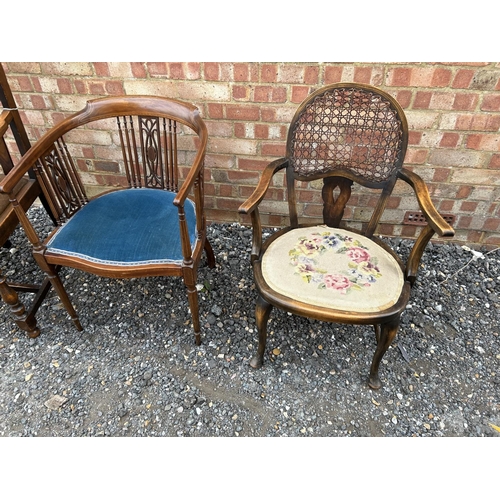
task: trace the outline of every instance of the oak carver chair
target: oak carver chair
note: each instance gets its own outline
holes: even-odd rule
[[[273,306],[294,314],[334,323],[373,325],[377,343],[370,369],[368,384],[374,390],[383,386],[378,374],[380,362],[396,335],[402,313],[407,305],[425,247],[435,233],[442,237],[452,237],[455,231],[436,211],[424,182],[417,174],[403,167],[408,138],[407,120],[401,107],[394,98],[377,88],[353,83],[340,83],[324,87],[311,94],[298,108],[289,127],[286,146],[286,157],[273,161],[266,167],[254,192],[239,208],[240,213],[251,215],[253,234],[251,256],[255,284],[258,294],[255,311],[259,340],[257,352],[250,362],[251,367],[260,368],[263,364],[267,333],[267,323]],[[427,222],[415,242],[406,263],[386,244],[374,235],[391,192],[399,179],[412,187]],[[276,232],[263,243],[259,205],[263,200],[274,176],[282,170],[286,178],[290,225]],[[299,224],[296,184],[322,179],[323,224]],[[349,229],[342,219],[352,191],[353,181],[380,194],[370,218],[357,229]]]
[[[206,223],[204,211],[204,160],[208,138],[206,126],[195,106],[168,98],[148,96],[122,96],[97,99],[88,102],[85,108],[67,118],[46,133],[21,159],[0,184],[0,192],[7,193],[33,249],[34,259],[49,279],[78,330],[83,329],[58,273],[59,268],[67,266],[105,277],[124,278],[159,276],[182,276],[185,285],[197,344],[201,341],[196,281],[197,269],[205,250],[209,267],[215,267],[215,258],[210,244],[206,237]],[[41,239],[18,202],[14,188],[27,171],[32,168],[57,220],[57,226],[45,240]],[[107,158],[119,165],[123,185],[89,199],[77,163],[82,155],[86,158]],[[92,153],[84,153],[81,143],[93,139]]]
[[[14,167],[16,157],[27,152],[31,145],[3,67],[0,62],[0,102],[2,106],[0,116],[0,183]],[[2,299],[9,307],[11,317],[22,330],[26,331],[29,337],[37,337],[40,333],[35,316],[50,288],[50,282],[47,278],[40,283],[24,283],[8,281],[4,270],[0,269],[0,295]],[[31,207],[35,201],[39,200],[51,216],[50,210],[42,193],[33,171],[29,170],[13,187],[13,193],[18,201],[19,208],[25,211]],[[0,247],[11,248],[10,238],[18,226],[19,221],[15,211],[6,194],[0,193]],[[33,295],[31,303],[26,305],[21,302],[19,293],[27,293]]]

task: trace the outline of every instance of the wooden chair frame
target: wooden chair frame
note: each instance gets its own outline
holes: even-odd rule
[[[0,273],[0,295],[3,301],[9,305],[11,317],[22,330],[26,331],[29,337],[36,337],[41,332],[34,317],[50,288],[50,282],[47,278],[40,284],[12,282],[8,282],[5,276]],[[6,133],[10,130],[17,146],[19,152],[22,156],[30,149],[31,145],[2,65],[0,63],[0,101],[3,107],[0,117],[0,164],[4,177],[14,168],[13,156],[5,138]],[[20,210],[27,211],[38,198],[48,211],[48,207],[32,168],[18,182],[14,187]],[[10,247],[10,237],[19,224],[19,220],[13,207],[10,203],[6,203],[0,214],[0,246]],[[18,292],[34,294],[34,298],[27,309],[20,299]]]
[[[250,362],[252,367],[259,368],[263,365],[267,334],[267,323],[273,306],[298,315],[337,323],[374,325],[377,344],[370,369],[369,386],[378,390],[382,385],[378,373],[380,362],[396,335],[400,321],[400,317],[409,300],[411,288],[415,282],[420,261],[427,243],[435,233],[442,237],[452,237],[455,231],[439,214],[432,203],[425,183],[417,174],[403,167],[408,138],[408,126],[404,112],[396,100],[386,93],[372,86],[350,83],[340,83],[323,87],[309,96],[298,108],[291,122],[287,139],[287,156],[273,161],[266,167],[254,192],[239,208],[241,214],[250,214],[253,232],[251,259],[258,296],[256,306],[256,319],[259,335],[259,343],[257,352]],[[310,181],[323,178],[323,218],[326,225],[332,228],[347,227],[342,217],[351,194],[351,187],[354,181],[365,187],[380,190],[381,195],[369,221],[365,223],[362,231],[351,230],[369,238],[394,257],[404,274],[404,282],[399,299],[393,306],[379,312],[358,312],[328,308],[294,300],[270,287],[264,278],[262,270],[262,259],[270,245],[289,231],[309,224],[299,224],[296,200],[296,184],[300,181]],[[321,113],[329,106],[348,106],[341,99],[349,100],[351,95],[367,100],[381,100],[388,116],[382,119],[389,121],[398,137],[396,146],[386,147],[394,161],[380,174],[375,175],[368,167],[365,172],[355,163],[353,158],[339,161],[337,157],[331,157],[323,165],[323,170],[317,168],[306,158],[319,157],[322,144],[325,151],[334,150],[342,142],[356,138],[356,131],[349,138],[344,131],[339,131],[341,121],[331,128],[336,130],[322,142],[319,133],[316,137],[318,145],[313,147],[308,143],[306,152],[299,151],[297,130],[307,121],[314,122],[314,106],[322,107]],[[397,181],[403,181],[412,187],[427,223],[416,240],[406,263],[390,248],[374,235],[389,197]],[[259,207],[277,172],[284,172],[287,186],[290,226],[282,229],[263,243]],[[369,133],[361,132],[368,136],[378,134],[375,122],[370,128]],[[297,161],[297,151],[303,155],[302,162]],[[349,118],[355,122],[358,116]],[[349,125],[342,125],[347,131]]]
[[[35,260],[46,274],[78,329],[82,327],[57,272],[60,266],[71,267],[105,277],[128,278],[152,276],[181,276],[185,284],[192,316],[196,343],[201,342],[196,279],[197,270],[203,251],[207,252],[208,266],[214,267],[215,263],[213,251],[206,237],[206,221],[203,209],[204,191],[204,160],[208,137],[206,126],[195,106],[168,98],[147,96],[123,96],[103,98],[89,101],[84,109],[67,118],[50,130],[28,151],[0,184],[0,192],[9,194],[10,200],[32,246]],[[53,252],[48,246],[49,240],[84,207],[105,194],[89,200],[73,159],[63,138],[71,131],[108,118],[116,119],[120,127],[115,133],[119,135],[128,189],[154,188],[175,193],[173,205],[177,213],[182,251],[182,262],[143,263],[124,266],[111,263],[95,262],[73,255],[63,255]],[[34,170],[42,190],[56,219],[57,227],[44,241],[40,238],[20,204],[14,192],[15,185],[30,169]],[[160,132],[160,122],[175,128],[177,124],[186,126],[195,134],[197,151],[183,181],[177,159],[177,132],[165,129]],[[189,195],[194,197],[196,216],[196,243],[192,248],[186,220],[185,205]],[[141,127],[139,131],[133,129],[133,120],[137,120]],[[155,128],[152,132],[146,130],[148,125]],[[155,164],[147,169],[150,162]]]

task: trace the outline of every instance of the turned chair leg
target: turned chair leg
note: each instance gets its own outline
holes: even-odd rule
[[[375,326],[375,329],[377,341],[377,347],[372,360],[368,384],[370,388],[377,390],[381,388],[382,384],[378,374],[379,366],[384,355],[391,344],[397,333],[400,321],[399,317],[391,322],[390,322]]]
[[[267,302],[259,295],[256,302],[255,314],[259,337],[257,353],[252,358],[250,361],[250,366],[255,369],[262,367],[267,339],[267,324],[273,306]]]
[[[183,278],[184,284],[187,290],[188,301],[193,323],[193,327],[195,334],[195,341],[196,345],[201,345],[200,325],[199,316],[198,293],[196,287],[196,277],[191,266],[187,266],[183,268]]]
[[[190,286],[186,285],[189,305],[191,313],[193,323],[193,327],[195,334],[195,341],[196,345],[201,345],[200,324],[199,317],[198,294],[195,286]]]
[[[78,331],[82,331],[83,329],[80,322],[77,314],[61,281],[55,269],[51,268],[47,273],[48,278],[50,281],[52,286],[56,292],[63,304],[66,310]]]
[[[19,297],[16,291],[10,287],[3,275],[0,275],[0,296],[5,303],[9,305],[12,319],[17,323],[18,327],[27,332],[27,335],[31,338],[39,337],[40,331],[37,325],[35,317],[28,315],[23,304],[19,301]]]

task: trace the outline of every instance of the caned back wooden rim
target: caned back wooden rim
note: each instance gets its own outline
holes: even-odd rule
[[[287,157],[297,179],[310,179],[325,176],[334,172],[344,172],[350,177],[374,187],[381,187],[389,182],[402,167],[408,142],[408,125],[404,111],[396,99],[380,89],[369,85],[350,83],[337,83],[318,89],[301,103],[290,124],[287,140]]]

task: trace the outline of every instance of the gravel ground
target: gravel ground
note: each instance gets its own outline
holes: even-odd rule
[[[442,436],[499,437],[500,420],[500,251],[473,251],[456,245],[431,244],[424,257],[419,278],[396,340],[384,358],[380,373],[384,386],[379,392],[368,389],[366,381],[375,345],[372,327],[335,325],[292,316],[274,308],[269,326],[270,334],[264,368],[255,371],[247,364],[257,345],[254,317],[255,294],[249,260],[251,230],[237,224],[212,224],[208,232],[217,260],[216,269],[209,269],[203,261],[199,269],[202,346],[195,346],[186,295],[180,278],[114,280],[96,277],[69,268],[61,274],[85,329],[78,333],[52,290],[37,315],[42,334],[31,340],[10,320],[7,306],[0,305],[0,436],[208,436],[298,436],[394,436]],[[13,281],[40,280],[41,275],[33,261],[24,234],[18,229],[12,238],[12,248],[0,250],[0,265]],[[49,229],[49,219],[37,206],[30,211],[39,228]],[[405,256],[411,244],[406,240],[387,240]]]

